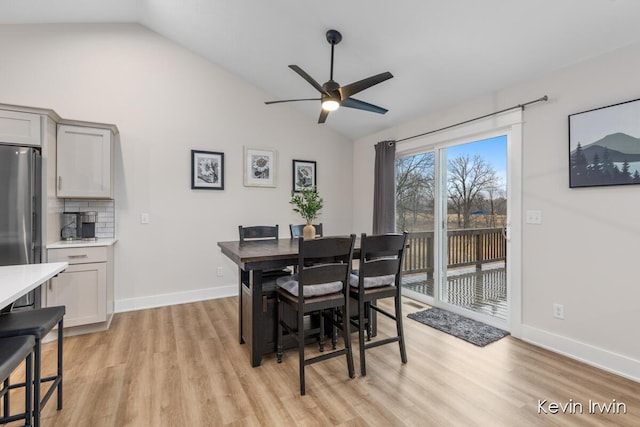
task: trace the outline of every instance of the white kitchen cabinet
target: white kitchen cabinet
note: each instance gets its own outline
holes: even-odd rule
[[[109,199],[113,198],[113,134],[110,129],[104,128],[84,127],[62,124],[58,125],[56,161],[57,169],[57,198],[76,198]]]
[[[55,262],[65,261],[69,263],[68,268],[57,276],[50,280],[46,288],[46,306],[66,305],[66,314],[64,320],[65,328],[96,324],[102,329],[106,329],[113,313],[113,245],[103,246],[85,247],[81,246],[59,249],[48,249],[48,262]]]
[[[5,143],[33,146],[41,146],[41,116],[38,114],[6,110],[0,110],[0,142]]]

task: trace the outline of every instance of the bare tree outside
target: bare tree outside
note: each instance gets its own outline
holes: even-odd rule
[[[458,228],[471,228],[471,215],[473,211],[483,211],[487,199],[492,198],[496,194],[499,187],[499,179],[494,168],[477,154],[472,157],[467,154],[462,154],[448,161],[448,194],[450,210],[456,214]],[[495,205],[490,207],[494,209]]]
[[[409,231],[424,230],[425,226],[432,229],[434,198],[434,162],[435,156],[433,152],[396,159],[396,225],[398,230]]]
[[[493,166],[481,156],[477,155],[462,154],[448,161],[447,189],[449,217],[447,221],[449,229],[462,228],[503,227],[505,223],[507,205],[505,185]],[[435,186],[435,153],[430,152],[396,159],[396,225],[398,230],[414,231],[433,231],[434,226]]]

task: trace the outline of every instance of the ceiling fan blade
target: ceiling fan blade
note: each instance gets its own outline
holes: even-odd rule
[[[282,100],[270,101],[266,101],[265,104],[270,105],[268,104],[282,103],[286,102],[305,101],[318,101],[322,99],[320,98],[306,98],[302,99],[296,99]]]
[[[320,115],[318,121],[319,124],[324,123],[325,123],[326,119],[329,114],[329,111],[322,109],[321,110]]]
[[[345,107],[358,109],[381,114],[385,114],[388,110],[381,107],[352,98],[348,98],[340,102],[341,106]]]
[[[303,78],[321,93],[328,95],[330,95],[323,87],[308,74],[298,66],[296,65],[290,65],[288,66]]]
[[[359,92],[393,77],[393,75],[389,72],[385,72],[377,75],[366,78],[339,88],[342,100],[346,99]]]

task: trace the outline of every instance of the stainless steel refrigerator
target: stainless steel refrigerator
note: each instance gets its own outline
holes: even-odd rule
[[[41,220],[40,216],[42,199],[41,194],[41,175],[42,165],[40,153],[36,148],[5,145],[0,145],[0,266],[37,263],[41,262],[42,243]],[[14,308],[40,307],[40,292],[38,288],[13,303]]]

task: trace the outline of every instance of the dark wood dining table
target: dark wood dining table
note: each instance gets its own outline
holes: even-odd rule
[[[275,349],[276,327],[276,304],[275,289],[273,280],[265,280],[270,271],[281,269],[297,264],[298,259],[299,239],[290,239],[218,242],[221,252],[235,263],[239,269],[239,340],[241,344],[247,343],[249,350],[251,366],[255,367],[259,366],[263,355],[273,353]],[[359,247],[360,239],[356,238],[354,257],[359,256]]]

